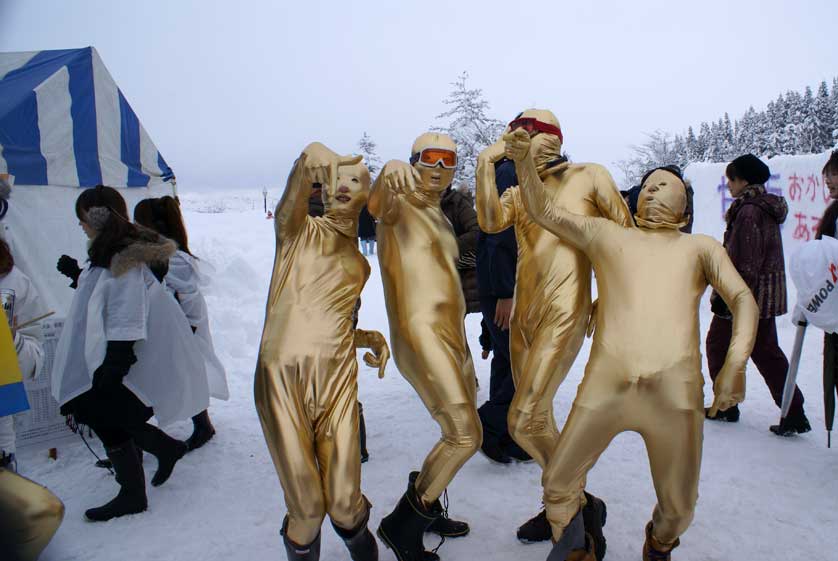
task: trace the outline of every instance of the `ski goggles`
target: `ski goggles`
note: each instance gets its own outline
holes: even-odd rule
[[[520,128],[524,130],[529,134],[532,135],[537,132],[542,132],[558,136],[561,142],[563,142],[563,136],[560,128],[554,125],[540,121],[532,117],[520,117],[510,122],[509,125],[510,132]]]
[[[449,149],[434,147],[428,147],[419,152],[412,155],[410,159],[411,165],[418,163],[428,167],[435,167],[441,163],[442,167],[448,169],[455,169],[457,165],[457,153]]]

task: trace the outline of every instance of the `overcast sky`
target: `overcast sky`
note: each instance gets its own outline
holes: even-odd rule
[[[493,115],[505,122],[530,105],[553,110],[562,124],[566,149],[574,160],[602,162],[620,179],[615,162],[628,156],[630,147],[656,128],[678,133],[728,112],[733,120],[752,105],[759,110],[787,89],[801,90],[838,75],[838,1],[702,0],[687,4],[675,1],[414,2],[228,1],[144,0],[140,2],[77,0],[0,0],[0,51],[23,51],[94,46],[176,175],[181,189],[282,187],[292,161],[308,141],[319,140],[341,152],[357,151],[357,141],[365,130],[372,137],[383,160],[408,157],[413,138],[435,124],[451,84],[464,69],[470,73],[469,86],[482,88]]]

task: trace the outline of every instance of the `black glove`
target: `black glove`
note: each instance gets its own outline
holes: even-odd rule
[[[72,280],[70,287],[75,289],[77,286],[78,279],[82,271],[78,264],[77,260],[67,255],[62,255],[59,259],[57,265],[57,270],[62,274]]]
[[[711,295],[710,302],[711,306],[711,310],[715,315],[725,319],[731,319],[732,315],[727,305],[724,301],[719,294],[714,291]]]
[[[103,392],[109,392],[114,390],[121,384],[123,379],[128,373],[131,367],[137,360],[133,350],[134,341],[108,341],[107,344],[106,354],[103,362],[95,371],[93,375],[92,385],[95,390]]]

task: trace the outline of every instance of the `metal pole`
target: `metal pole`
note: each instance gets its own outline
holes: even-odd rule
[[[786,378],[783,393],[781,412],[781,422],[788,414],[791,404],[796,384],[796,379],[802,351],[802,346],[806,329],[806,325],[798,325],[796,332],[793,350],[789,363],[789,367]]]

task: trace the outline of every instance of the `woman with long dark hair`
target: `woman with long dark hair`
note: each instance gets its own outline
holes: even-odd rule
[[[147,510],[144,473],[138,446],[156,456],[159,466],[151,482],[153,486],[161,485],[168,479],[176,463],[186,453],[186,444],[171,437],[146,421],[154,414],[161,424],[186,418],[205,408],[208,400],[205,374],[197,347],[189,344],[192,338],[187,322],[155,277],[150,267],[166,263],[176,248],[174,242],[129,223],[123,197],[112,187],[99,186],[82,192],[76,203],[76,214],[82,228],[89,238],[88,265],[73,281],[77,288],[57,347],[52,375],[52,391],[64,415],[72,415],[77,423],[88,425],[103,442],[121,488],[118,495],[105,505],[87,510],[85,516],[90,521],[102,521]],[[189,371],[190,363],[200,363],[200,372]],[[65,271],[73,259],[62,256]]]
[[[198,338],[204,357],[211,397],[225,400],[229,398],[229,394],[224,367],[215,354],[209,326],[207,305],[200,289],[203,280],[197,260],[189,249],[187,233],[177,200],[169,196],[160,198],[144,199],[137,204],[134,210],[134,222],[151,229],[174,241],[178,247],[176,253],[168,260],[168,271],[164,278],[166,288],[173,294]],[[192,434],[186,441],[190,451],[202,446],[214,436],[215,430],[206,409],[192,418],[194,428]]]

